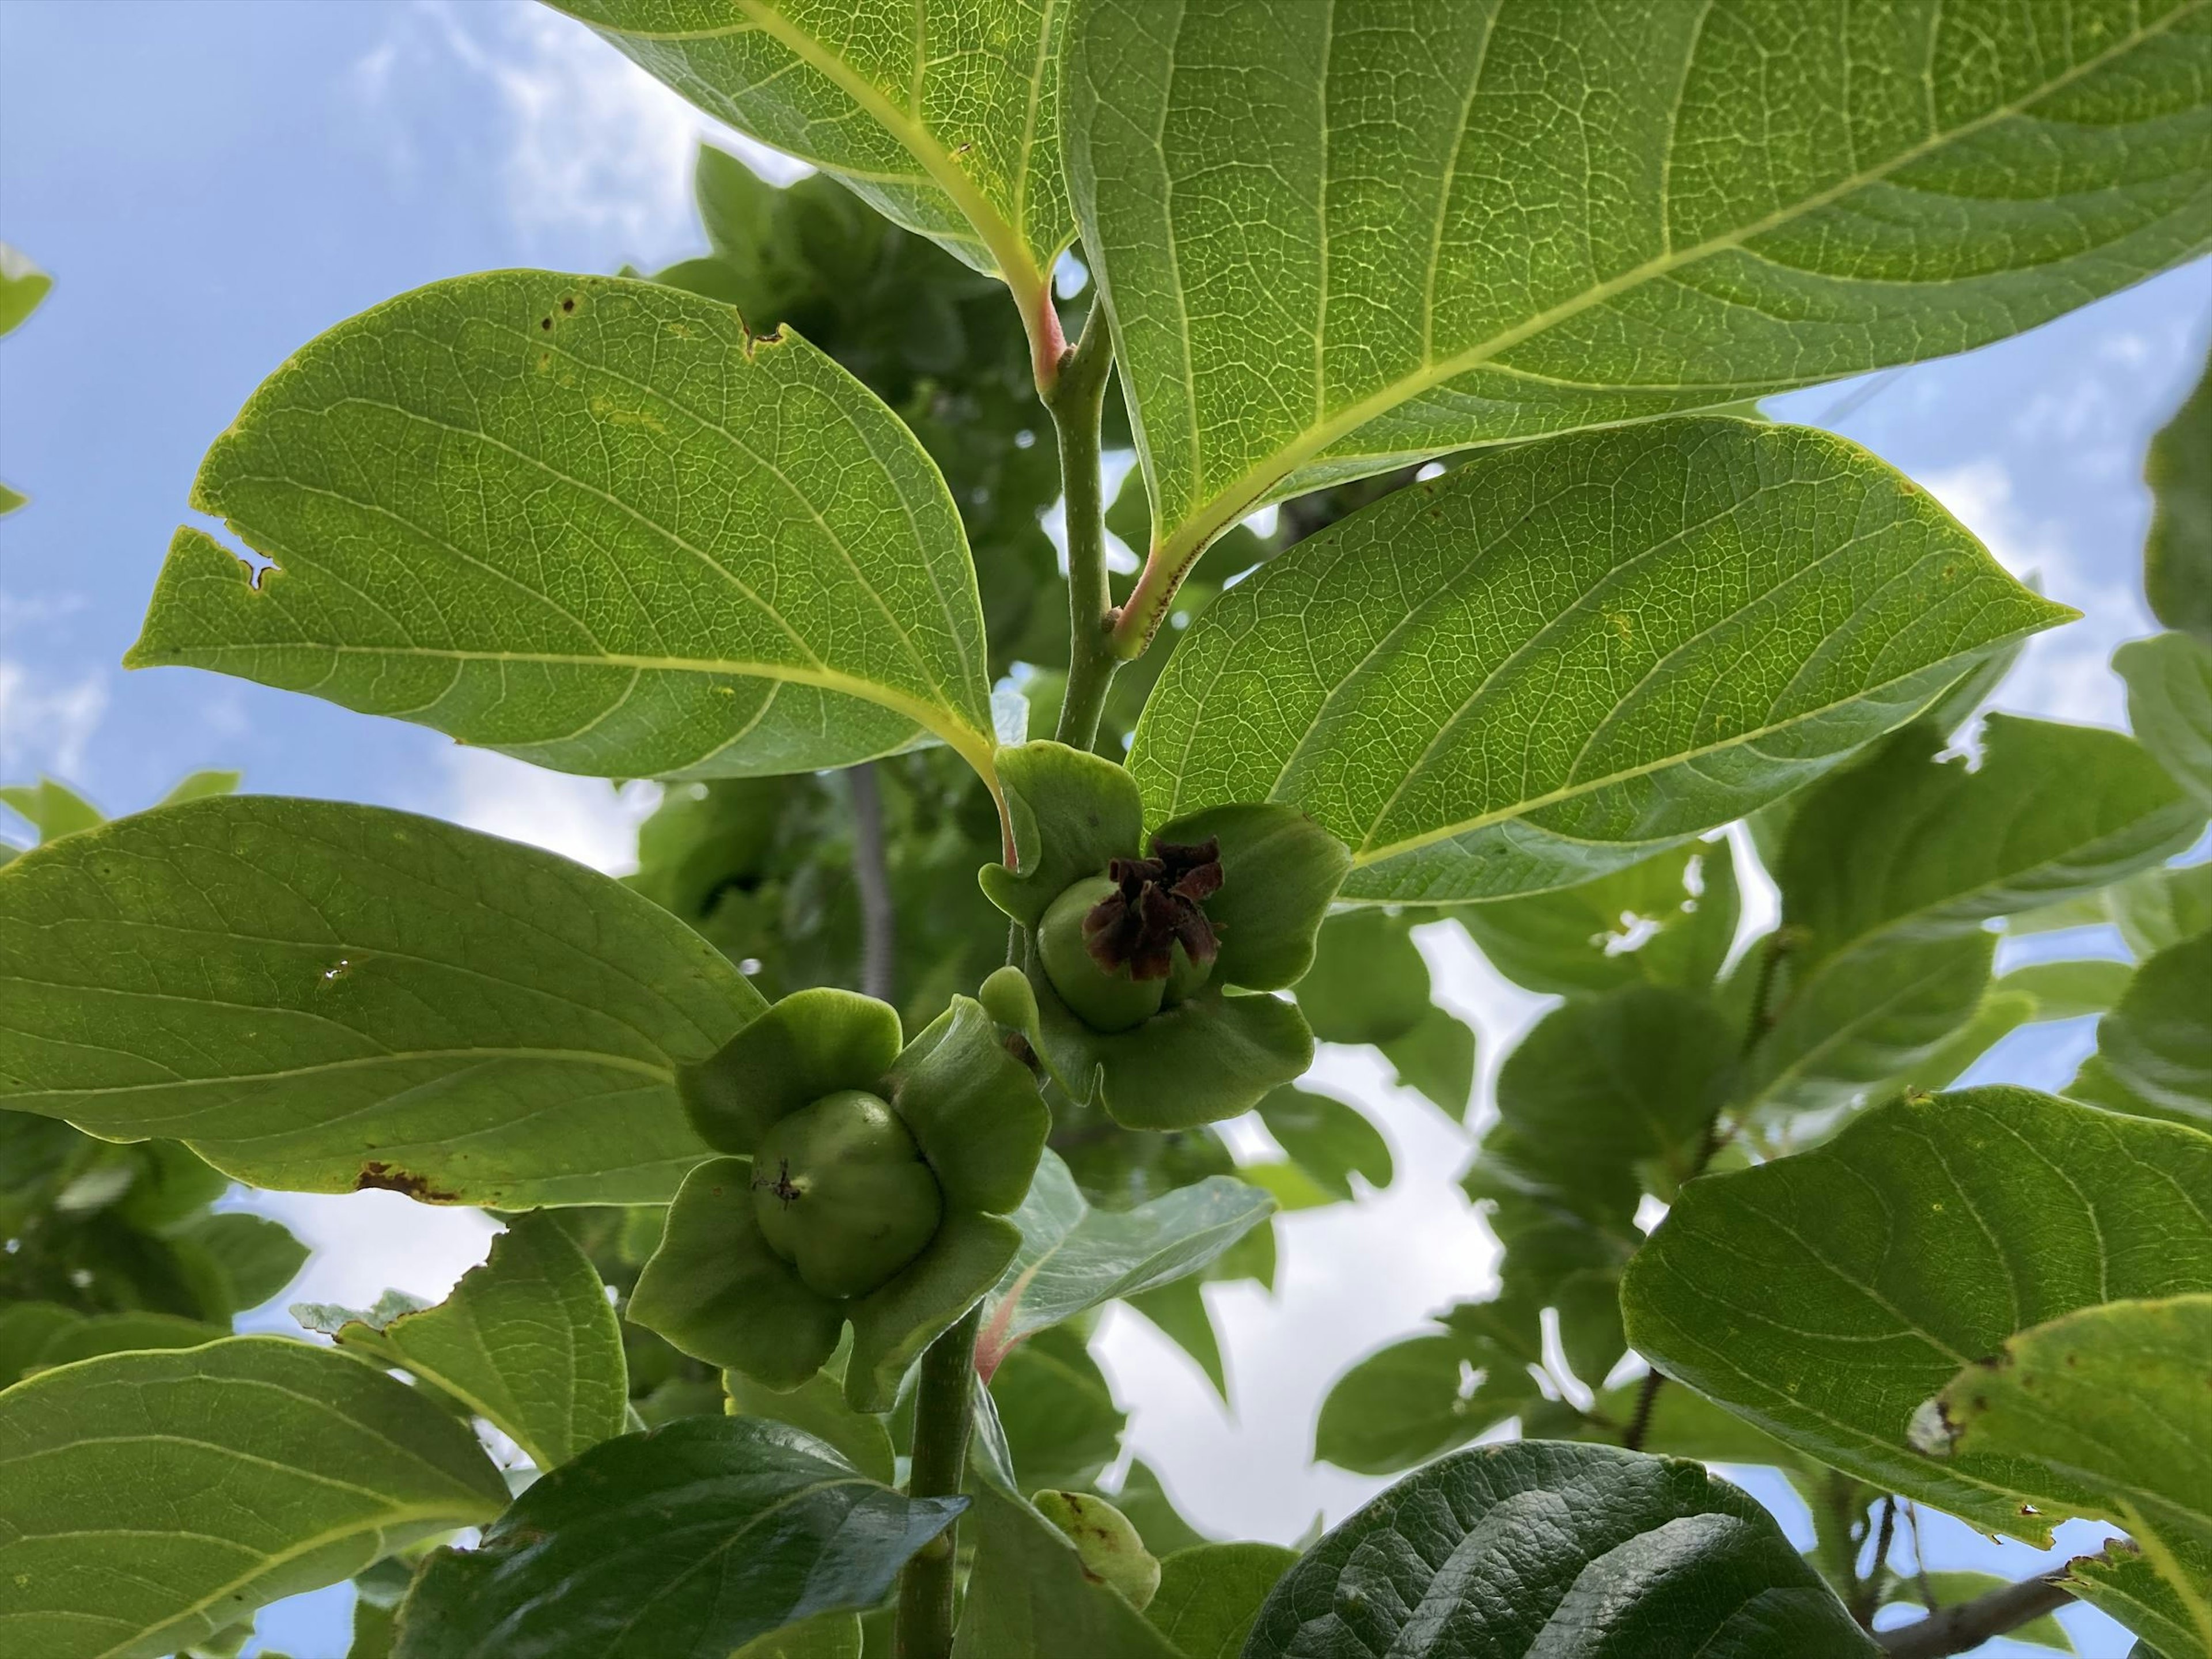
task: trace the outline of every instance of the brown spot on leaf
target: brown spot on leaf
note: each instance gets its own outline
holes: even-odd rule
[[[423,1176],[378,1160],[365,1161],[356,1178],[356,1190],[393,1190],[425,1203],[456,1204],[464,1201],[458,1194],[440,1188]]]

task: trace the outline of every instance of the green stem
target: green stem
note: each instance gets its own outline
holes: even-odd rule
[[[1070,746],[1089,750],[1095,743],[1105,698],[1120,661],[1111,636],[1115,617],[1107,583],[1101,455],[1101,411],[1111,362],[1111,342],[1096,301],[1078,344],[1062,359],[1057,378],[1044,399],[1055,423],[1066,507],[1071,637],[1067,684],[1054,737]]]
[[[932,1343],[921,1360],[915,1401],[909,1497],[917,1498],[957,1496],[961,1488],[972,1420],[974,1354],[981,1312],[981,1303]],[[902,1573],[896,1624],[896,1659],[946,1659],[951,1651],[955,1626],[955,1528],[951,1528],[910,1560]]]

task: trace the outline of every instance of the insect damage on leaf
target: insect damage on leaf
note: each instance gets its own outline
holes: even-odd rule
[[[465,1201],[460,1194],[438,1185],[422,1176],[379,1160],[368,1160],[363,1163],[355,1184],[356,1190],[384,1190],[399,1193],[422,1202],[435,1204],[457,1204]]]

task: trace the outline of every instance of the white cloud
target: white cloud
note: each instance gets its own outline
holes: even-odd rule
[[[25,664],[0,658],[0,774],[10,781],[35,773],[50,773],[66,781],[82,781],[88,744],[107,710],[109,697],[106,672],[94,668],[73,681],[58,685],[37,676]]]
[[[660,802],[660,788],[653,783],[632,782],[617,789],[604,780],[551,772],[487,750],[455,747],[446,758],[447,794],[429,809],[466,827],[548,848],[610,874],[625,874],[636,868],[636,827]]]
[[[464,1272],[484,1260],[497,1227],[478,1210],[423,1205],[397,1193],[370,1191],[343,1194],[250,1192],[222,1206],[252,1211],[282,1221],[314,1251],[305,1270],[278,1301],[246,1322],[246,1328],[297,1334],[287,1310],[295,1302],[318,1302],[358,1309],[369,1307],[386,1289],[398,1289],[432,1302],[441,1300]]]
[[[1948,469],[1922,473],[1919,481],[2016,576],[2036,579],[2044,593],[2084,613],[2080,620],[2032,638],[1995,701],[1997,706],[2019,713],[2118,726],[2125,726],[2124,687],[2107,666],[2113,649],[2149,626],[2137,592],[2135,562],[2077,555],[2058,523],[2022,511],[2013,473],[1993,456]]]
[[[489,90],[499,110],[502,149],[498,161],[514,224],[529,240],[581,231],[642,265],[656,265],[699,247],[701,239],[690,190],[694,155],[702,137],[741,156],[764,176],[785,183],[811,170],[720,125],[630,62],[586,26],[521,0],[459,7],[438,0],[422,0],[397,18],[392,32],[352,66],[355,94],[384,117],[404,118],[407,105],[394,86],[416,67],[454,67]],[[395,163],[412,172],[417,163],[413,141],[402,127],[392,133]]]

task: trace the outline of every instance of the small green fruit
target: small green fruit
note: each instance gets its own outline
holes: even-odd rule
[[[1164,1006],[1175,1006],[1183,1002],[1203,988],[1212,977],[1213,963],[1194,963],[1179,940],[1173,947],[1172,964],[1165,984]]]
[[[1115,1506],[1091,1494],[1046,1489],[1034,1493],[1031,1501],[1036,1510],[1074,1542],[1085,1574],[1118,1590],[1139,1612],[1146,1607],[1158,1589],[1162,1571],[1159,1561],[1148,1552],[1132,1522]]]
[[[848,1089],[823,1097],[777,1121],[754,1151],[752,1188],[757,1217],[770,1249],[795,1268],[802,1282],[821,1295],[840,1299],[861,1296],[881,1286],[918,1257],[938,1230],[943,1210],[942,1193],[908,1129],[883,1098]]]
[[[1119,884],[1104,874],[1073,883],[1048,907],[1037,930],[1037,945],[1047,977],[1073,1012],[1095,1030],[1111,1033],[1133,1028],[1158,1012],[1168,981],[1164,977],[1138,981],[1126,965],[1110,970],[1100,965],[1089,951],[1084,927],[1085,919],[1094,908],[1119,891]]]

